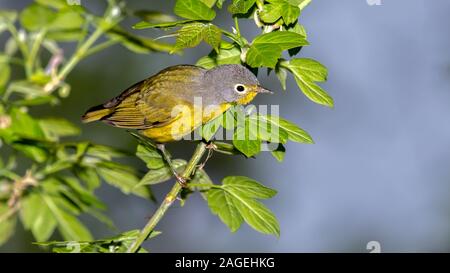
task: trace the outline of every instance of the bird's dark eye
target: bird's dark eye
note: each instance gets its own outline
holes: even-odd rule
[[[235,86],[235,90],[239,93],[242,93],[246,91],[246,89],[244,85],[238,84]]]

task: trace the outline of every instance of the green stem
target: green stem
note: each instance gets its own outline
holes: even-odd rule
[[[114,40],[106,40],[108,41],[99,44],[91,48],[85,53],[85,57],[89,56],[105,49],[113,45],[118,43],[118,41]]]
[[[57,76],[57,80],[60,81],[64,79],[72,70],[76,65],[76,64],[84,58],[86,53],[88,50],[103,33],[104,31],[103,29],[99,27],[94,32],[78,49],[72,56],[71,58],[58,74]]]
[[[242,37],[241,36],[238,20],[238,17],[236,16],[234,16],[234,20],[235,26],[237,33],[238,37]]]
[[[29,54],[28,51],[28,49],[26,45],[19,37],[19,35],[14,25],[10,23],[8,23],[6,24],[8,29],[11,34],[11,35],[16,42],[21,52],[24,59],[27,59]]]
[[[28,56],[27,56],[25,65],[26,73],[29,78],[33,73],[33,68],[38,53],[40,48],[41,44],[42,43],[46,33],[46,29],[44,28],[37,33]]]
[[[142,244],[148,237],[165,214],[166,212],[175,200],[182,189],[181,185],[177,181],[172,188],[169,193],[168,193],[159,207],[147,223],[133,243],[130,246],[127,251],[127,253],[134,253],[138,251]],[[206,150],[206,143],[200,142],[197,146],[195,151],[182,174],[182,177],[186,178],[190,178]]]

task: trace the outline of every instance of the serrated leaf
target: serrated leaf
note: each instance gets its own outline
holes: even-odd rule
[[[133,26],[134,29],[138,29],[157,28],[170,28],[175,27],[186,24],[194,22],[196,20],[181,20],[177,21],[174,21],[158,23],[152,23],[143,21],[138,23],[134,25]]]
[[[266,207],[261,203],[253,199],[242,198],[235,194],[231,193],[234,197],[233,202],[235,206],[241,215],[244,219],[251,227],[260,232],[266,234],[271,234],[275,235],[279,238],[280,230],[278,222],[274,214]]]
[[[208,205],[211,210],[213,214],[217,215],[229,228],[233,232],[239,229],[243,221],[242,217],[229,196],[225,190],[212,188],[208,191],[207,195],[207,199]]]
[[[212,48],[218,52],[221,40],[222,33],[220,29],[216,26],[212,24],[207,24],[203,31],[203,38],[205,42],[209,44]]]
[[[20,15],[20,21],[23,27],[29,30],[33,31],[41,29],[47,27],[54,21],[56,17],[56,13],[54,13],[51,9],[38,4],[31,4],[22,11]]]
[[[285,89],[286,91],[286,83],[288,70],[286,68],[282,67],[277,64],[275,68],[275,73],[284,91]]]
[[[201,136],[202,136],[204,140],[209,141],[210,141],[219,129],[220,127],[223,123],[223,116],[221,115],[205,124],[200,127]]]
[[[261,151],[261,140],[258,139],[256,130],[252,128],[248,128],[251,126],[246,126],[244,127],[238,126],[235,131],[233,138],[233,143],[234,147],[240,151],[249,158],[257,154]]]
[[[279,143],[285,143],[284,138],[285,137],[290,140],[295,142],[306,143],[314,143],[310,135],[304,130],[292,122],[277,116],[265,115],[258,115],[257,118],[262,121],[264,121],[275,127],[279,127],[279,131],[283,131],[286,132],[286,137],[284,133],[279,133],[280,139]],[[269,139],[268,141],[276,142]]]
[[[56,140],[60,137],[71,136],[77,135],[80,133],[80,129],[72,123],[65,119],[61,118],[43,118],[39,120],[39,124],[47,138],[52,140]]]
[[[86,185],[86,186],[89,191],[93,191],[94,190],[100,186],[100,179],[95,169],[88,167],[74,167],[74,172],[79,179],[83,181]]]
[[[21,199],[21,208],[20,212],[21,220],[25,228],[31,230],[34,237],[37,241],[46,241],[52,234],[57,225],[57,222],[52,212],[44,201],[38,193],[32,193]]]
[[[165,163],[160,153],[154,148],[148,145],[139,144],[137,147],[136,157],[137,156],[146,163],[147,167],[150,169],[157,169],[161,168],[165,166]]]
[[[6,219],[0,221],[0,246],[6,242],[7,242],[10,237],[14,234],[16,222],[16,218],[15,216],[11,216]],[[6,204],[2,203],[0,203],[0,216],[4,216],[8,211],[10,209]]]
[[[167,181],[174,175],[169,167],[164,167],[162,168],[156,169],[148,171],[146,175],[134,186],[136,188],[140,188],[145,185],[151,185],[161,183]],[[184,169],[186,165],[186,161],[181,159],[174,159],[176,160],[172,160],[172,162],[173,166],[177,172],[180,172]]]
[[[141,230],[133,230],[124,232],[116,236],[97,240],[89,241],[62,241],[42,242],[34,243],[37,245],[43,246],[51,248],[53,252],[62,253],[124,253],[128,248],[134,241],[139,234]],[[148,239],[152,239],[162,233],[159,231],[152,231],[150,234]],[[142,247],[138,252],[142,253],[146,252]]]
[[[289,0],[268,0],[269,4],[264,5],[263,9],[259,15],[261,20],[267,23],[275,23],[278,19],[282,17],[285,24],[290,25],[296,21],[300,14],[300,8],[296,5],[292,4]]]
[[[177,32],[177,37],[174,51],[175,51],[186,48],[195,47],[203,40],[203,34],[204,24],[202,23],[193,23],[185,25]]]
[[[200,0],[177,0],[174,9],[174,13],[179,16],[187,19],[196,20],[201,20],[210,21],[214,19],[216,15],[215,11],[210,8]]]
[[[126,31],[122,27],[116,26],[108,30],[107,35],[110,39],[118,41],[125,47],[130,50],[134,52],[143,54],[155,51],[167,52],[171,52],[173,49],[173,45],[165,43],[148,38],[140,36],[134,35]]]
[[[284,159],[286,152],[286,150],[284,146],[280,143],[277,148],[276,150],[271,151],[272,156],[279,162],[282,162]]]
[[[247,64],[253,67],[259,67],[264,66],[274,68],[278,61],[281,56],[282,51],[301,46],[308,45],[308,43],[305,38],[301,35],[297,33],[285,31],[278,31],[276,32],[272,32],[261,35],[255,38],[251,46],[247,52],[246,56],[246,60]]]
[[[279,236],[279,226],[274,214],[262,204],[254,199],[257,198],[270,198],[276,194],[275,190],[270,189],[249,178],[240,176],[236,177],[230,176],[224,179],[222,186],[212,188],[208,191],[207,196],[208,205],[213,213],[219,216],[220,219],[229,227],[232,232],[236,231],[244,220],[257,231],[267,234],[273,234]]]
[[[213,24],[207,23],[208,24],[200,23],[191,23],[183,26],[177,33],[177,37],[174,50],[175,51],[185,48],[195,47],[203,40],[212,46],[217,51],[220,44],[221,38],[221,30]]]
[[[233,46],[232,48],[226,49],[221,47],[218,53],[216,51],[212,51],[210,54],[199,59],[195,65],[200,66],[206,69],[210,69],[215,67],[219,65],[228,64],[239,64],[241,63],[240,56],[241,52],[239,48]]]
[[[42,5],[58,9],[60,9],[68,6],[68,1],[66,0],[36,0],[34,1]]]
[[[202,2],[210,8],[212,8],[215,4],[217,0],[201,0]]]
[[[132,193],[145,198],[149,198],[151,195],[146,187],[135,187],[139,183],[139,179],[136,175],[133,169],[121,164],[113,162],[102,162],[97,164],[97,171],[99,174],[107,183],[119,188],[126,194]]]
[[[77,218],[60,207],[53,197],[46,195],[41,195],[46,204],[54,216],[58,224],[58,228],[62,236],[67,240],[92,240],[92,236],[89,231]]]
[[[253,6],[255,4],[256,0],[233,0],[232,4],[229,6],[228,7],[228,11],[233,14],[244,14],[248,12]]]
[[[276,195],[276,191],[270,188],[264,186],[258,182],[250,178],[243,176],[229,176],[224,178],[222,188],[225,190],[234,192],[238,195],[246,198],[267,199],[272,197]]]
[[[334,103],[332,97],[324,90],[318,85],[314,82],[321,82],[326,80],[327,76],[327,69],[323,65],[316,61],[311,59],[293,59],[288,62],[283,63],[282,65],[289,69],[292,72],[297,83],[302,92],[311,100],[315,102],[326,106],[333,107]]]
[[[249,124],[252,124],[256,131],[257,137],[259,140],[276,143],[286,143],[288,139],[288,133],[280,127],[278,117],[273,117],[266,115],[261,115],[255,114],[247,117]]]

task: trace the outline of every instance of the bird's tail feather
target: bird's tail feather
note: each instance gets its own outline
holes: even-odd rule
[[[87,111],[82,117],[82,122],[87,123],[95,121],[101,120],[105,117],[111,114],[114,110],[115,109],[110,108],[106,108],[102,105],[98,105],[98,106],[93,107],[88,110]]]

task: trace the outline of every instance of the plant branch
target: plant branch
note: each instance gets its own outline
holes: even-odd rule
[[[169,208],[176,199],[182,188],[178,182],[176,182],[172,188],[169,193],[168,193],[159,207],[147,223],[133,243],[130,246],[127,251],[127,253],[134,253],[138,251],[142,244],[148,237],[165,214]],[[197,146],[191,158],[181,176],[185,178],[190,178],[194,172],[199,162],[203,156],[207,148],[205,142],[200,142]]]
[[[30,51],[28,56],[26,58],[25,67],[27,75],[30,76],[32,75],[34,66],[35,60],[39,51],[41,44],[42,43],[44,38],[47,31],[46,28],[42,28],[36,35]]]

